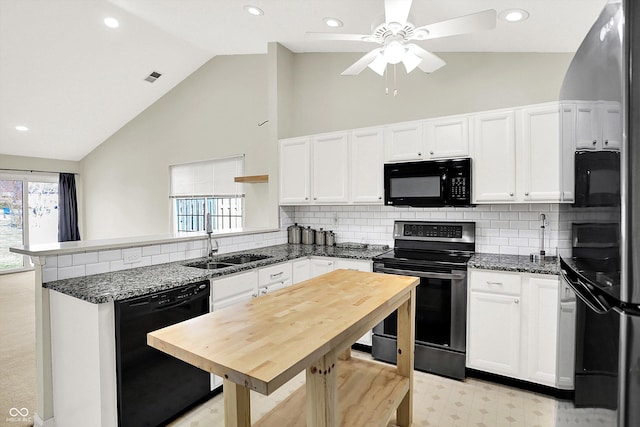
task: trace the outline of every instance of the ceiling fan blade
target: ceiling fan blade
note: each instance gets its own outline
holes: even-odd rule
[[[427,51],[421,47],[414,44],[408,44],[407,47],[414,54],[423,60],[417,65],[422,71],[427,73],[431,73],[437,70],[447,63],[439,57],[432,53]]]
[[[493,29],[496,25],[496,11],[492,9],[443,21],[419,27],[415,29],[413,39],[425,40],[479,31]],[[425,35],[422,30],[425,30],[429,33]]]
[[[376,59],[376,57],[382,49],[380,47],[369,52],[363,56],[350,66],[341,73],[341,75],[356,75],[363,71],[366,67]]]
[[[386,23],[395,22],[399,23],[404,27],[407,21],[410,9],[412,4],[412,0],[385,0],[385,17]]]
[[[313,32],[307,32],[305,35],[306,39],[313,40],[345,41],[359,41],[363,42],[376,41],[372,39],[367,41],[367,38],[371,39],[371,35],[359,34],[333,33]]]

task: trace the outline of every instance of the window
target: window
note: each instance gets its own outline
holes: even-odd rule
[[[58,185],[56,175],[45,176],[10,174],[2,173],[0,177],[0,273],[23,270],[31,267],[28,257],[22,255],[9,252],[10,247],[15,246],[57,242],[58,220]]]
[[[244,196],[241,184],[235,183],[234,177],[242,175],[243,171],[244,156],[236,156],[228,158],[170,166],[171,186],[171,198],[175,200],[173,204],[174,218],[174,230],[178,232],[190,232],[205,231],[206,224],[205,217],[211,213],[213,231],[231,230],[242,228],[244,221]]]

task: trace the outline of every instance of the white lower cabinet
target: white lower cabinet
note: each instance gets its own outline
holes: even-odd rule
[[[307,280],[311,278],[310,261],[307,257],[302,259],[299,259],[292,261],[292,274],[293,284],[295,284]]]
[[[310,261],[310,274],[309,279],[332,271],[335,269],[335,258],[323,257],[311,257],[309,261]]]
[[[343,269],[360,271],[371,272],[372,270],[372,261],[368,260],[357,260],[351,259],[337,258],[335,261],[335,269]],[[370,346],[372,345],[372,331],[368,331],[368,332],[355,342],[359,344]]]
[[[211,311],[215,311],[249,300],[255,296],[258,283],[258,271],[255,270],[219,278],[215,278],[211,280]],[[222,378],[212,374],[211,389],[216,388],[222,384]]]
[[[559,386],[558,363],[558,334],[560,317],[559,276],[469,269],[469,281],[467,353],[467,367],[553,387]]]
[[[261,268],[258,271],[258,284],[257,295],[259,296],[264,295],[289,286],[292,284],[292,265],[290,261]]]

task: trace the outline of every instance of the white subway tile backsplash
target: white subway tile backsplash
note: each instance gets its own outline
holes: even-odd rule
[[[59,267],[57,271],[58,271],[58,280],[60,280],[72,278],[85,276],[86,272],[85,265],[77,265],[75,266],[63,267]]]
[[[180,261],[184,261],[186,259],[185,257],[185,253],[183,252],[175,252],[170,254],[170,262]]]
[[[72,266],[72,255],[58,255],[58,260],[57,264],[58,268],[63,267],[68,267]]]
[[[57,267],[58,265],[58,256],[56,255],[50,255],[45,258],[45,266],[50,268]]]
[[[152,255],[151,257],[151,261],[152,265],[156,265],[160,264],[169,263],[170,261],[170,255],[168,254],[161,254],[159,255]]]
[[[161,253],[172,253],[177,252],[178,248],[178,247],[177,243],[168,243],[170,244],[165,244],[161,245]]]
[[[159,255],[161,252],[161,245],[154,245],[150,246],[146,246],[142,248],[142,256],[148,256]]]
[[[91,275],[105,273],[110,271],[110,263],[108,262],[102,262],[100,263],[87,264],[86,267],[86,275]]]
[[[102,251],[98,252],[98,262],[108,262],[122,259],[122,250],[118,249],[114,250],[110,250]]]
[[[43,283],[54,281],[58,280],[58,271],[57,267],[53,267],[51,268],[43,268],[42,271],[42,279]]]
[[[87,253],[72,254],[72,265],[84,265],[98,262],[98,252],[85,252]]]

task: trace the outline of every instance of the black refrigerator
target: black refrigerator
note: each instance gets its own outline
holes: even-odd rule
[[[576,407],[594,406],[617,410],[617,426],[640,426],[640,68],[640,2],[636,0],[610,0],[583,41],[569,67],[560,94],[562,118],[561,132],[564,160],[563,167],[573,169],[575,204],[560,206],[559,227],[570,236],[572,244],[561,255],[561,273],[579,298],[576,325]]]

